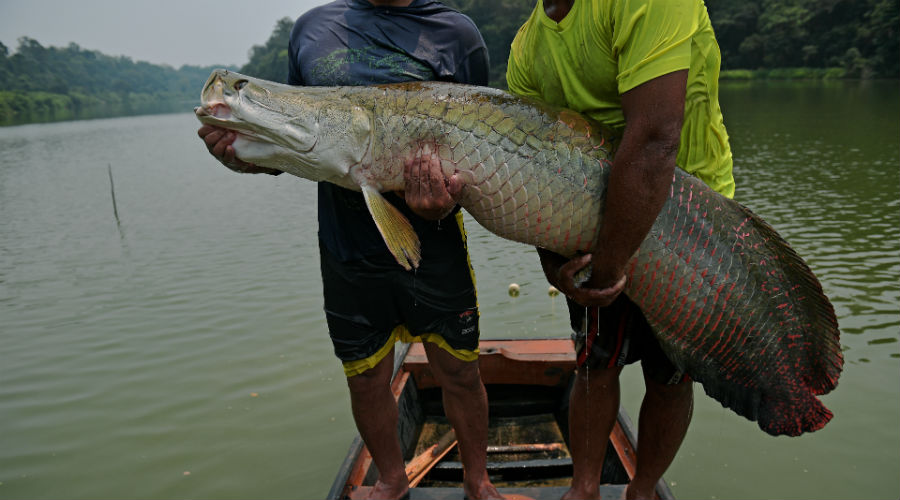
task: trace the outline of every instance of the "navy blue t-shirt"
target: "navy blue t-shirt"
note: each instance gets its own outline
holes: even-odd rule
[[[434,0],[415,0],[407,7],[374,6],[365,0],[337,0],[310,10],[298,18],[291,33],[289,47],[289,84],[296,85],[334,86],[392,83],[416,80],[437,80],[486,85],[488,80],[488,56],[486,46],[474,23],[466,16]],[[319,238],[325,247],[342,261],[374,256],[390,256],[389,252],[368,211],[361,193],[322,182],[318,184]],[[455,221],[428,221],[414,214],[400,196],[388,192],[385,197],[406,215],[424,244],[429,241],[441,246],[441,239],[458,246],[461,240],[456,231],[440,230],[456,226]]]

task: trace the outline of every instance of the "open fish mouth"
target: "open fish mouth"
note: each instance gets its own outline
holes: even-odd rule
[[[230,107],[225,102],[211,102],[195,107],[194,111],[196,115],[201,122],[211,124],[226,124],[232,121],[233,115]]]
[[[233,84],[230,88],[226,88],[226,83],[222,77],[214,73],[207,82],[201,94],[201,105],[195,108],[195,113],[202,123],[206,123],[220,125],[230,122],[236,122],[241,121],[235,117],[230,106],[226,100],[229,96],[235,97],[247,80],[239,80]]]

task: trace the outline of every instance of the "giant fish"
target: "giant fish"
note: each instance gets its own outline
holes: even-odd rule
[[[195,112],[201,122],[237,131],[233,146],[239,159],[311,180],[328,182],[362,192],[374,221],[399,264],[410,270],[420,262],[419,241],[406,218],[380,195],[384,192],[404,189],[403,161],[425,146],[440,158],[443,175],[464,181],[458,203],[483,227],[501,237],[546,249],[568,257],[591,251],[601,220],[606,185],[616,142],[611,132],[583,115],[491,88],[443,82],[421,82],[352,87],[293,87],[222,70],[215,70],[208,79]],[[822,428],[833,416],[817,397],[835,388],[844,363],[834,309],[813,272],[776,230],[744,206],[717,193],[682,169],[676,169],[668,198],[655,223],[628,266],[625,294],[642,309],[663,349],[672,362],[724,406],[755,422],[768,434],[795,436]]]

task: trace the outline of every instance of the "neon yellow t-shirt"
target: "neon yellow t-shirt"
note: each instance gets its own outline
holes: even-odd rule
[[[507,81],[510,91],[581,112],[614,129],[622,130],[625,126],[620,95],[649,80],[676,71],[688,69],[688,77],[684,120],[677,160],[678,165],[724,195],[733,198],[735,186],[732,171],[732,155],[718,100],[718,79],[721,55],[703,0],[576,0],[568,14],[558,24],[544,13],[543,0],[538,0],[534,10],[513,41],[507,68]]]

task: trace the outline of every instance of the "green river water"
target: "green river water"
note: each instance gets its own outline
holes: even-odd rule
[[[355,433],[342,371],[331,351],[323,317],[317,252],[314,184],[296,177],[240,176],[215,163],[195,134],[199,122],[188,113],[0,128],[0,499],[314,499],[324,497]],[[687,499],[891,499],[900,497],[900,96],[897,81],[883,82],[723,83],[722,104],[735,155],[736,197],[776,227],[815,270],[838,313],[846,364],[837,389],[821,399],[836,415],[823,430],[797,438],[771,437],[697,390],[695,417],[679,456],[665,476],[677,497]],[[562,337],[569,335],[564,300],[550,297],[534,250],[489,234],[468,219],[469,243],[478,282],[483,338]],[[625,369],[622,402],[635,419],[643,388],[638,367]],[[119,222],[114,215],[108,171],[112,169]],[[513,281],[521,285],[521,296],[509,298],[506,287]]]

